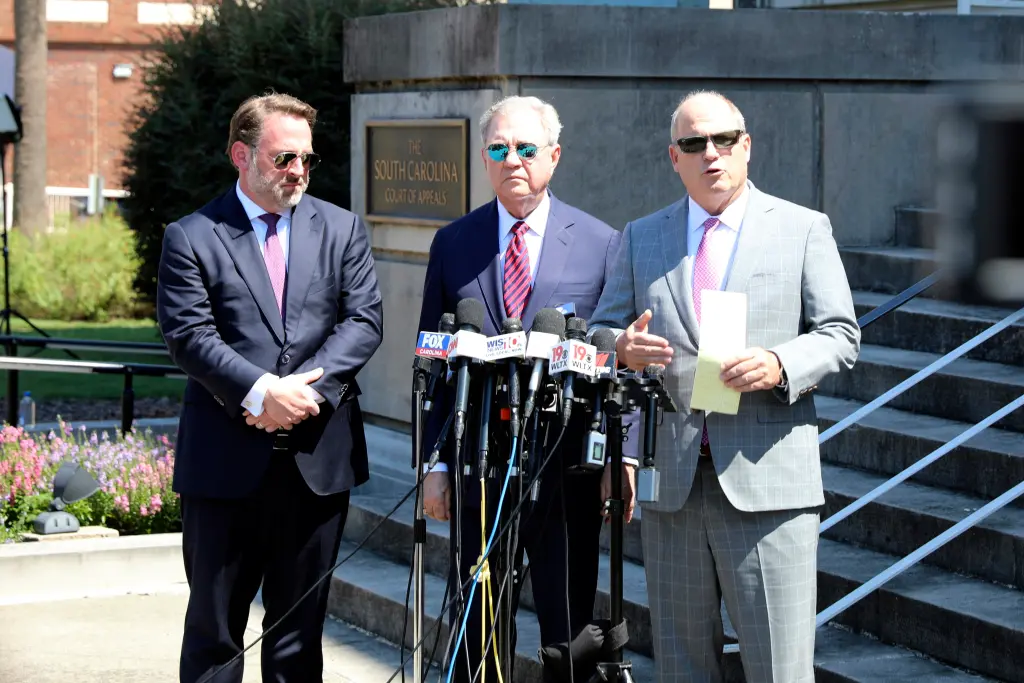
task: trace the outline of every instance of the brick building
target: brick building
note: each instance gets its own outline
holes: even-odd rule
[[[182,2],[139,2],[135,0],[46,0],[49,51],[47,121],[48,145],[48,193],[54,196],[79,196],[85,193],[90,173],[102,175],[108,195],[117,196],[121,187],[122,152],[126,139],[125,121],[141,89],[143,54],[161,30],[172,24],[193,23],[194,13],[191,4]],[[14,27],[13,0],[0,0],[0,45],[14,49]]]

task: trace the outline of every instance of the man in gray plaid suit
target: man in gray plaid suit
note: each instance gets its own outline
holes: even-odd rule
[[[680,410],[666,415],[657,442],[656,464],[661,473],[659,501],[642,507],[642,536],[659,683],[719,682],[723,647],[722,598],[736,631],[747,682],[812,683],[816,598],[816,558],[822,489],[815,407],[809,394],[825,376],[854,366],[861,342],[849,286],[826,215],[760,192],[746,177],[752,141],[738,107],[718,93],[696,92],[683,99],[672,118],[671,160],[687,191],[681,201],[626,225],[614,268],[591,322],[591,328],[608,327],[618,331],[618,359],[635,370],[654,363],[666,366],[665,381]],[[722,364],[722,381],[742,392],[737,416],[690,409],[700,329],[700,290],[719,289],[747,294],[747,350]]]

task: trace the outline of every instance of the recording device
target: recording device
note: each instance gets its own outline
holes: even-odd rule
[[[519,364],[526,356],[526,337],[520,318],[506,318],[502,324],[502,332],[500,336],[488,339],[488,361],[505,364],[508,372],[508,395],[510,426],[512,435],[519,435],[520,427],[520,395]]]
[[[438,326],[438,332],[420,331],[418,338],[415,353],[414,370],[421,371],[425,369],[428,373],[423,408],[424,412],[431,412],[433,405],[433,399],[436,388],[437,379],[447,370],[447,360],[449,349],[455,330],[455,316],[450,313],[446,313],[441,316]]]
[[[644,438],[643,443],[643,465],[637,473],[637,501],[643,503],[657,503],[659,498],[660,474],[655,468],[655,459],[657,439],[657,432],[661,409],[659,396],[656,390],[662,383],[665,368],[659,365],[648,365],[643,372],[643,377],[650,382],[646,394]]]
[[[1002,306],[1024,304],[1024,232],[1020,229],[1024,211],[1017,195],[1024,186],[1024,168],[1020,165],[1024,154],[1024,84],[987,83],[973,86],[959,94],[940,118],[937,130],[937,160],[939,172],[936,188],[939,220],[935,246],[943,277],[940,286],[948,297],[969,303]]]
[[[456,389],[454,412],[454,420],[456,443],[461,445],[465,429],[469,401],[470,379],[470,364],[475,361],[483,363],[486,359],[486,338],[480,333],[485,315],[483,304],[473,298],[464,298],[457,304],[455,318],[457,331],[449,345],[448,354],[449,365],[455,365]]]
[[[575,396],[574,382],[576,374],[590,378],[594,373],[595,346],[585,343],[587,323],[583,318],[573,317],[566,322],[566,340],[552,349],[548,373],[553,376],[562,374],[562,393],[561,416],[563,428],[568,425]]]
[[[543,308],[535,316],[533,326],[528,336],[525,357],[528,362],[532,361],[533,365],[524,403],[523,416],[524,421],[529,420],[534,409],[545,373],[545,368],[551,355],[552,348],[561,342],[566,329],[566,322],[562,313],[552,308]]]
[[[603,406],[608,384],[615,378],[617,361],[615,349],[616,335],[611,329],[602,328],[593,333],[591,340],[595,349],[595,368],[593,381],[596,387],[590,429],[587,435],[581,466],[585,469],[600,469],[604,467],[607,447],[607,435],[603,425],[604,421]]]

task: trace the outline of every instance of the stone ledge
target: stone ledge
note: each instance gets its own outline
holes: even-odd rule
[[[108,538],[117,538],[121,535],[116,530],[97,526],[86,526],[73,533],[65,533],[45,534],[27,533],[22,536],[22,542],[30,543],[35,542],[61,542],[85,539]]]

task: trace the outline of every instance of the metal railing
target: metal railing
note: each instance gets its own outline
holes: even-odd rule
[[[134,380],[135,376],[146,377],[163,377],[175,379],[188,379],[177,366],[164,365],[55,360],[51,359],[27,358],[0,356],[0,370],[6,370],[11,373],[24,371],[49,372],[80,374],[123,375],[121,431],[124,435],[130,432],[134,417]]]
[[[1024,481],[1015,486],[867,581],[816,615],[816,627],[821,627],[889,581],[919,563],[928,556],[1024,494]],[[819,527],[819,534],[826,531],[935,462],[981,432],[1024,406],[1024,394],[969,428],[823,521]],[[819,445],[823,444],[890,401],[995,335],[1024,318],[1024,307],[989,327],[958,347],[917,372],[873,401],[863,406],[819,435]],[[924,291],[938,280],[939,274],[934,273],[867,314],[858,321],[862,328],[902,305]],[[739,644],[729,644],[722,649],[726,654],[739,652]]]

